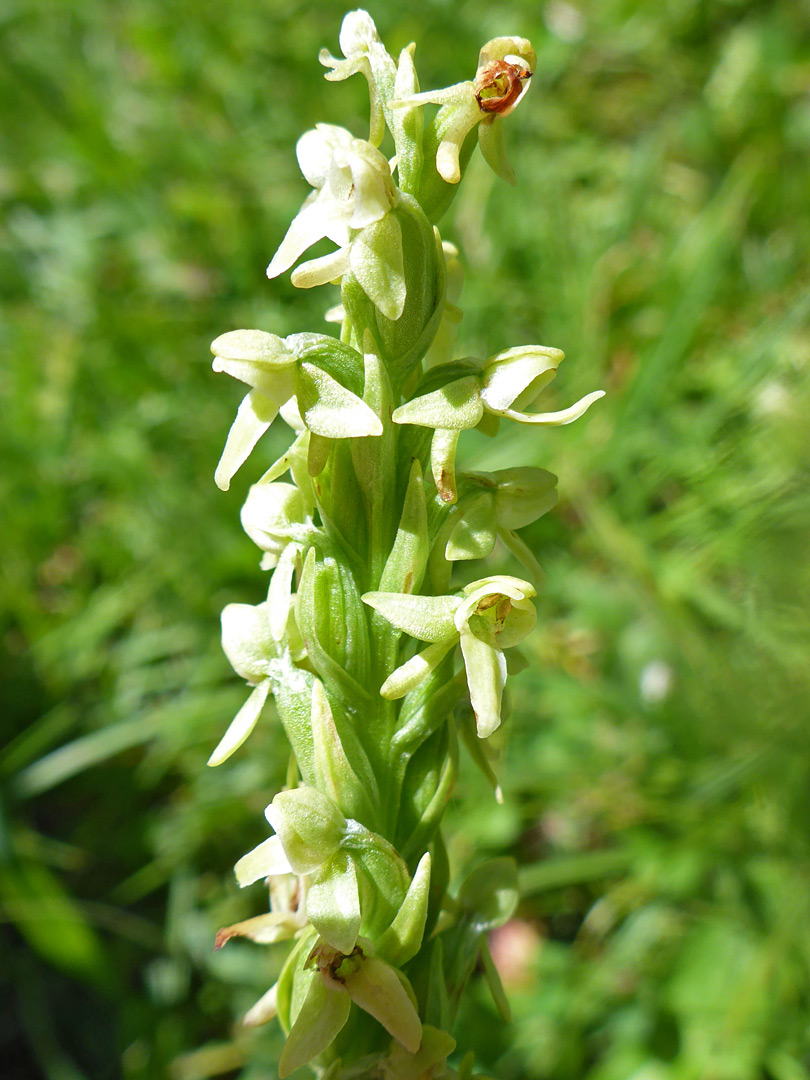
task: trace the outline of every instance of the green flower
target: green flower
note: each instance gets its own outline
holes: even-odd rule
[[[279,1076],[281,1080],[316,1057],[330,1045],[346,1023],[353,1003],[376,1019],[405,1050],[412,1054],[418,1053],[422,1040],[422,1025],[415,1007],[413,993],[404,975],[377,955],[371,942],[360,938],[352,951],[346,955],[321,942],[312,951],[308,963],[314,970],[304,999],[293,1023],[279,1062]]]

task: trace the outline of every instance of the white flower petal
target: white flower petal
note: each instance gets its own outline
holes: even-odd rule
[[[220,949],[234,937],[245,937],[259,944],[271,944],[290,939],[306,922],[297,913],[285,912],[271,912],[254,917],[221,929],[216,934],[215,949]]]
[[[460,430],[436,428],[431,443],[431,471],[440,497],[445,503],[452,504],[457,500],[457,494],[455,470],[455,458],[458,440],[460,435]]]
[[[278,836],[271,836],[236,862],[234,870],[239,886],[244,887],[268,877],[294,873],[290,865]]]
[[[543,426],[561,426],[571,423],[584,414],[593,402],[605,396],[605,391],[596,391],[587,395],[571,406],[566,409],[553,412],[530,414],[507,409],[499,411],[499,415],[522,423]]]
[[[278,414],[278,405],[268,397],[256,390],[251,390],[240,405],[235,419],[227,437],[226,444],[215,472],[215,482],[223,492],[229,489],[231,479],[248,457],[256,444]]]
[[[365,402],[316,365],[303,362],[300,367],[299,380],[299,405],[305,422],[310,431],[327,438],[341,438],[375,436],[381,435],[383,430],[381,421]]]
[[[306,204],[294,219],[266,271],[268,278],[272,279],[289,269],[305,251],[319,240],[328,236],[336,215],[336,208],[327,200],[319,199]]]
[[[255,727],[270,690],[270,679],[264,679],[253,691],[234,718],[220,742],[208,760],[207,764],[213,767],[221,764],[231,756],[247,739]]]
[[[255,1003],[242,1019],[242,1024],[247,1027],[259,1026],[274,1018],[277,1014],[277,999],[278,983],[276,983]]]
[[[432,644],[395,670],[382,685],[380,693],[387,700],[396,700],[403,697],[422,682],[438,665],[456,643],[456,637],[454,636],[447,641]]]
[[[461,602],[457,596],[433,596],[371,591],[361,597],[362,601],[378,612],[395,627],[420,640],[433,643],[446,641],[455,635],[453,616]]]
[[[269,627],[267,604],[254,605],[231,603],[224,608],[221,615],[223,651],[236,672],[249,683],[257,684],[268,675],[268,661],[276,655],[276,647]]]
[[[276,641],[282,641],[285,636],[292,598],[292,588],[293,578],[298,551],[297,545],[289,543],[284,550],[273,573],[268,593],[268,605],[270,629],[273,637]]]
[[[340,146],[349,147],[355,138],[347,129],[334,125],[319,123],[315,128],[304,133],[299,139],[296,145],[296,156],[302,173],[312,188],[321,189],[327,182],[335,149]]]
[[[506,663],[503,651],[490,647],[465,628],[460,635],[460,643],[464,659],[471,704],[475,715],[477,729],[479,737],[484,738],[491,734],[499,725],[501,721],[500,713],[502,697],[506,679]]]
[[[504,351],[487,360],[482,371],[483,376],[482,399],[486,407],[495,413],[509,408],[531,386],[535,397],[545,385],[552,380],[559,364],[565,358],[562,350],[541,346],[517,346]]]
[[[303,263],[291,273],[291,282],[295,287],[307,289],[332,282],[342,277],[349,267],[350,263],[350,247],[342,247],[337,250],[324,256]]]

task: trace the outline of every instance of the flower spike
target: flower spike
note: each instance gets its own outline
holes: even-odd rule
[[[555,506],[556,478],[544,469],[523,467],[468,473],[455,469],[459,436],[471,428],[493,437],[504,419],[539,427],[571,423],[602,394],[598,390],[565,409],[531,412],[564,357],[560,350],[534,344],[507,349],[485,360],[456,355],[463,259],[437,231],[477,142],[495,174],[513,183],[501,124],[528,92],[537,57],[525,38],[496,37],[481,48],[474,79],[422,94],[412,44],[391,56],[367,11],[355,10],[342,19],[339,56],[320,52],[330,83],[361,74],[369,86],[369,139],[334,124],[318,123],[296,143],[297,161],[310,189],[266,269],[271,280],[287,272],[298,289],[338,283],[340,300],[326,315],[332,334],[232,330],[213,341],[213,367],[246,385],[214,479],[223,490],[278,415],[293,430],[292,443],[249,489],[240,517],[271,576],[263,604],[229,603],[222,614],[222,648],[249,694],[211,756],[210,765],[221,764],[250,736],[270,695],[292,749],[284,786],[265,809],[271,834],[236,862],[234,872],[240,889],[265,883],[270,906],[219,930],[217,948],[238,937],[263,945],[292,940],[277,980],[244,1016],[243,1025],[256,1026],[276,1016],[287,1036],[276,1073],[282,1079],[306,1064],[323,1080],[449,1080],[472,1073],[470,1056],[456,1070],[446,1061],[456,1045],[448,1030],[479,958],[502,1017],[510,1011],[484,939],[514,914],[517,870],[502,859],[475,869],[455,897],[440,828],[463,746],[499,791],[485,740],[503,721],[505,680],[527,663],[516,648],[536,626],[534,599],[544,573],[519,531]],[[524,565],[528,580],[487,571],[464,587],[452,582],[469,560],[491,557],[499,544]],[[332,242],[328,254],[312,254],[323,239]],[[380,152],[385,140],[394,142],[390,161]]]

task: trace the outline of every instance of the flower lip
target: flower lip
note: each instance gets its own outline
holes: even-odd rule
[[[479,69],[475,79],[475,97],[482,112],[497,115],[508,115],[514,108],[527,89],[527,84],[533,72],[517,57],[511,56],[503,60],[494,60]]]

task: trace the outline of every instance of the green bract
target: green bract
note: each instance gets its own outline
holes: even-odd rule
[[[420,92],[412,45],[390,57],[366,11],[347,14],[339,35],[343,59],[320,53],[332,82],[360,73],[368,83],[371,112],[368,141],[339,126],[319,124],[296,144],[300,168],[312,189],[267,268],[270,279],[289,271],[296,286],[339,285],[341,302],[328,315],[340,324],[339,337],[313,331],[280,337],[265,330],[231,330],[213,342],[214,368],[248,385],[214,477],[223,490],[279,414],[295,433],[288,450],[256,476],[241,510],[243,528],[262,553],[261,568],[271,574],[266,599],[227,605],[222,616],[222,647],[235,670],[253,689],[209,759],[218,766],[245,742],[271,694],[294,753],[286,784],[265,810],[273,833],[237,862],[238,885],[268,884],[271,909],[220,930],[217,946],[239,936],[267,946],[294,939],[277,981],[243,1018],[251,1026],[278,1016],[287,1038],[278,1068],[281,1078],[309,1063],[327,1080],[450,1080],[451,1025],[466,983],[479,962],[502,1017],[509,1011],[485,938],[512,916],[517,899],[515,867],[506,859],[484,864],[453,891],[440,822],[456,778],[460,745],[465,745],[501,793],[481,741],[501,725],[509,651],[526,639],[536,623],[534,600],[543,576],[534,553],[517,532],[554,508],[557,478],[543,469],[518,466],[487,473],[456,470],[459,434],[476,427],[493,434],[502,418],[544,427],[570,423],[602,394],[598,390],[562,411],[527,411],[558,370],[562,351],[534,344],[505,349],[484,362],[456,354],[462,274],[458,252],[434,227],[457,190],[476,140],[499,177],[514,179],[504,153],[502,122],[524,97],[537,60],[526,39],[501,36],[483,46],[474,78],[439,91]],[[469,585],[452,583],[451,570],[497,554],[499,541],[526,569],[531,581],[484,568]],[[328,238],[335,250],[300,263],[311,246]],[[397,152],[390,163],[379,150],[387,127]]]

